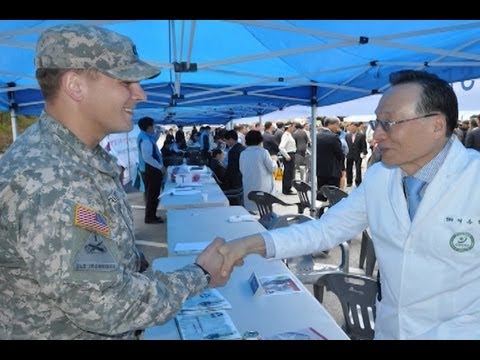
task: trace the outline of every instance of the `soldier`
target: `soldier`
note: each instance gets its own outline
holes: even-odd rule
[[[135,339],[136,330],[166,322],[180,310],[184,301],[207,287],[223,285],[226,280],[218,271],[223,259],[217,250],[223,241],[214,242],[196,258],[196,263],[171,273],[150,272],[140,273],[141,257],[135,246],[132,212],[119,179],[120,170],[113,158],[99,146],[99,141],[109,133],[126,132],[132,129],[132,111],[137,103],[147,98],[138,81],[157,76],[161,70],[140,60],[134,44],[129,38],[99,27],[79,25],[65,25],[51,28],[42,33],[37,43],[35,60],[36,76],[45,99],[45,108],[38,120],[9,148],[0,161],[0,339]]]

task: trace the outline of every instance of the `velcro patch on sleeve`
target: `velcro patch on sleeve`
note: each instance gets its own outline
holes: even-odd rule
[[[116,271],[118,268],[118,264],[108,247],[106,239],[94,233],[90,233],[90,235],[85,242],[83,246],[75,256],[74,265],[74,269],[77,271],[97,271],[95,272]]]
[[[109,237],[111,233],[109,225],[109,221],[107,217],[99,212],[80,204],[76,204],[74,212],[74,225],[78,226],[105,236]]]

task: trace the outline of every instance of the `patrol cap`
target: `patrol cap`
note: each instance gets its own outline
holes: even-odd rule
[[[160,74],[160,69],[140,60],[134,43],[129,38],[112,31],[103,28],[78,24],[56,26],[46,29],[40,36],[36,45],[35,67],[47,69],[95,69],[106,75],[119,80],[135,82],[145,79],[156,77]]]

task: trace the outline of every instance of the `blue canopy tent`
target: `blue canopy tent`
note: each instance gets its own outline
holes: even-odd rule
[[[479,21],[441,20],[384,20],[276,20],[272,21],[250,20],[203,20],[191,21],[145,20],[137,21],[117,20],[99,21],[27,20],[3,20],[0,24],[0,109],[10,110],[13,105],[18,112],[27,114],[38,113],[43,105],[34,76],[33,58],[35,41],[44,28],[61,23],[82,22],[104,26],[129,36],[134,40],[141,57],[164,68],[161,75],[143,83],[150,98],[139,107],[174,113],[176,107],[200,108],[204,106],[215,107],[241,105],[243,114],[249,106],[252,114],[261,113],[262,104],[279,108],[293,104],[324,106],[383,92],[388,85],[388,75],[393,71],[404,68],[426,68],[450,82],[480,77],[479,59]]]
[[[81,22],[105,26],[133,38],[141,58],[163,67],[162,75],[142,83],[150,99],[139,106],[140,110],[163,116],[159,121],[174,121],[179,116],[180,121],[196,123],[195,115],[181,117],[181,108],[197,109],[200,115],[207,105],[210,112],[219,109],[220,115],[216,118],[209,113],[208,117],[228,122],[230,118],[262,114],[269,110],[295,104],[312,106],[312,119],[316,118],[316,108],[383,92],[388,86],[388,77],[391,72],[405,68],[428,69],[451,83],[480,77],[480,22],[456,20],[221,20],[113,20],[99,21],[29,20],[2,20],[0,26],[0,110],[10,110],[14,121],[16,113],[39,113],[43,104],[34,76],[33,62],[35,42],[43,28],[62,23]],[[242,115],[230,114],[240,108]],[[316,164],[312,162],[314,174]]]

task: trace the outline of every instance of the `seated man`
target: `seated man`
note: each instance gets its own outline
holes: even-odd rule
[[[219,186],[224,190],[227,170],[223,164],[224,156],[223,150],[218,148],[217,148],[213,150],[212,151],[212,157],[210,160],[209,166],[210,168],[216,176],[217,180],[218,178]]]

